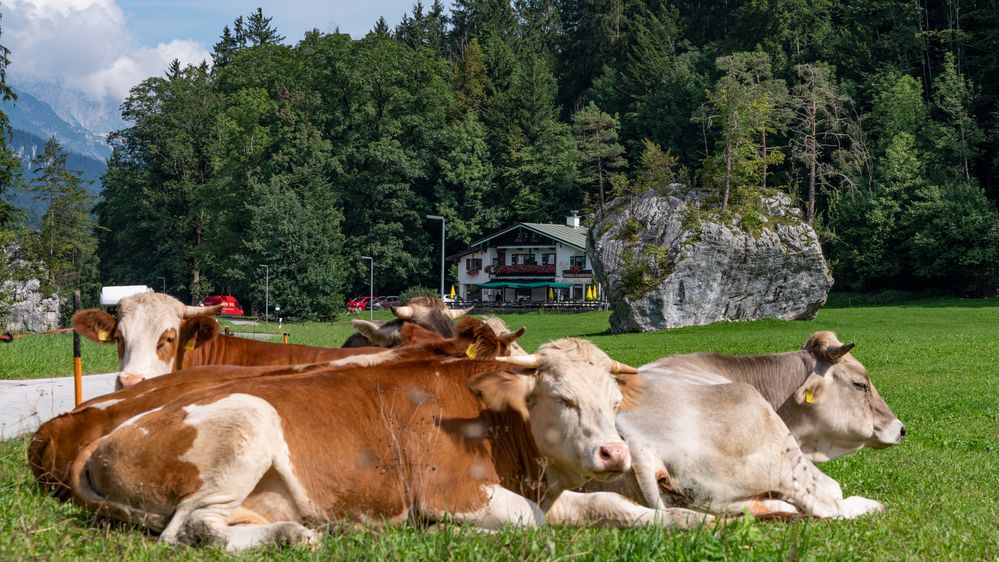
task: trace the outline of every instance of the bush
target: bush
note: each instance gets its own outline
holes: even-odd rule
[[[435,298],[440,298],[439,290],[420,286],[414,286],[406,289],[400,295],[400,300],[404,303],[408,303],[411,298],[421,296]]]

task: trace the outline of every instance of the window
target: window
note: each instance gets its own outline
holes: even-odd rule
[[[529,265],[536,265],[537,263],[537,256],[534,254],[526,254],[524,255],[525,259],[524,264]]]
[[[542,265],[555,265],[555,254],[550,253],[548,254],[542,254]]]
[[[574,266],[580,269],[585,269],[586,263],[586,255],[579,255],[575,256],[570,256],[570,267]]]
[[[466,271],[478,271],[482,269],[482,258],[466,258]]]

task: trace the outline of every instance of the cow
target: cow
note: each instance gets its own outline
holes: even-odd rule
[[[865,367],[850,354],[854,343],[843,344],[833,332],[821,331],[809,338],[800,351],[776,354],[751,356],[733,356],[711,353],[700,353],[671,356],[639,368],[651,384],[667,379],[705,384],[722,384],[732,382],[743,382],[752,385],[779,415],[794,436],[806,457],[813,462],[822,462],[867,447],[882,449],[900,443],[905,434],[905,428],[877,391]]]
[[[411,298],[407,305],[390,307],[397,319],[387,322],[374,322],[356,319],[351,322],[357,332],[348,337],[341,347],[347,348],[372,346],[377,347],[394,347],[400,345],[400,329],[404,322],[412,322],[448,338],[454,336],[454,321],[468,313],[472,309],[448,309],[441,299],[420,296]]]
[[[378,349],[379,353],[351,355],[328,362],[279,367],[212,366],[192,367],[177,372],[168,377],[154,377],[114,393],[94,398],[42,424],[33,437],[28,449],[28,460],[38,482],[53,495],[61,499],[69,499],[69,468],[81,449],[96,439],[106,435],[128,419],[158,406],[165,395],[175,400],[185,395],[196,395],[220,384],[254,377],[292,375],[323,370],[375,365],[386,362],[413,361],[421,358],[475,356],[486,359],[523,351],[514,341],[524,333],[524,327],[512,333],[503,325],[489,324],[467,316],[458,325],[456,338],[445,340],[439,335],[414,324],[408,324],[402,328],[403,343],[412,344],[394,349]]]
[[[753,515],[771,517],[792,517],[807,514],[823,518],[850,518],[885,510],[881,502],[858,496],[844,498],[839,484],[824,474],[808,459],[783,421],[753,386],[743,383],[704,384],[700,382],[691,383],[654,373],[642,373],[640,378],[644,384],[642,400],[632,409],[618,414],[617,427],[633,454],[633,472],[621,481],[611,484],[597,482],[585,486],[584,491],[622,494],[648,507],[662,510],[670,506],[688,507],[716,514],[738,514],[748,509]],[[572,500],[581,494],[569,494],[559,500],[567,506],[556,505],[555,511],[573,513]]]
[[[150,377],[156,377],[184,368],[203,365],[241,365],[246,366],[287,365],[328,361],[356,354],[379,353],[381,348],[326,348],[292,344],[277,344],[218,334],[218,324],[213,317],[221,308],[188,306],[168,295],[149,292],[123,298],[118,305],[118,318],[98,309],[88,309],[73,314],[72,325],[79,334],[98,343],[117,343],[120,373],[116,381],[116,389],[128,387]],[[439,315],[434,311],[417,310],[414,314],[429,322]],[[447,331],[453,335],[453,324]],[[435,321],[432,326],[443,324]]]
[[[135,416],[85,447],[72,464],[71,486],[75,500],[87,509],[152,529],[167,543],[218,544],[233,552],[266,544],[315,542],[315,533],[305,526],[345,521],[369,523],[415,520],[433,522],[446,517],[492,530],[506,523],[528,527],[544,523],[545,513],[562,491],[592,479],[611,480],[631,469],[630,451],[614,428],[614,412],[631,404],[640,391],[633,376],[614,373],[636,371],[616,363],[587,341],[568,339],[541,346],[527,370],[499,359],[438,359],[385,363],[367,367],[241,379],[177,399],[165,396],[159,406]]]

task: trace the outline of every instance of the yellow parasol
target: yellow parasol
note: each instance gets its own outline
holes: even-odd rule
[[[454,299],[456,295],[456,291],[454,285],[452,285],[450,291],[450,298],[453,299]]]
[[[548,295],[548,299],[550,300],[554,300],[554,293],[553,288],[549,287]]]

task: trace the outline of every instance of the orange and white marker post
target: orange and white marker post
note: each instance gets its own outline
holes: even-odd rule
[[[73,334],[73,364],[74,376],[75,406],[82,404],[82,362],[80,346],[80,336],[74,329]],[[80,310],[80,293],[78,290],[74,292],[74,301],[75,311]]]

